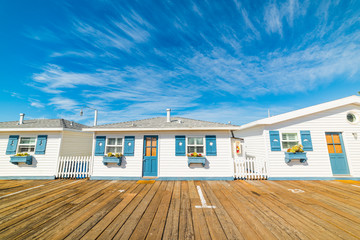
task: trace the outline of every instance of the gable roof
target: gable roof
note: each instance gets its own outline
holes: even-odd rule
[[[351,104],[360,105],[360,96],[353,95],[351,96],[336,100],[320,104],[297,110],[282,114],[271,117],[258,120],[241,126],[240,130],[246,129],[257,126],[264,125],[270,125],[289,120],[305,116],[324,111],[340,107]]]
[[[180,130],[235,130],[240,127],[235,125],[218,123],[192,119],[174,116],[171,117],[171,122],[167,122],[167,117],[159,117],[140,120],[123,122],[110,124],[100,125],[89,128],[82,129],[85,131],[112,131],[116,130],[121,131],[152,131],[157,130],[157,131]]]
[[[81,129],[88,126],[71,121],[63,119],[32,119],[30,120],[24,120],[23,124],[20,125],[18,121],[16,121],[0,122],[0,131],[24,131],[45,130],[59,131],[66,130],[83,130]]]

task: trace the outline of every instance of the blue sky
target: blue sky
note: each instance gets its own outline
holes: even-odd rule
[[[86,110],[83,117],[79,117],[79,109],[85,105],[99,109],[99,123],[109,123],[165,115],[165,108],[173,108],[173,114],[198,119],[227,123],[242,124],[265,117],[269,108],[273,115],[356,94],[360,89],[360,1],[299,1],[295,0],[279,1],[230,0],[226,1],[143,1],[113,1],[105,0],[51,1],[1,0],[0,5],[0,77],[2,85],[0,96],[0,121],[17,120],[20,112],[24,112],[27,118],[64,118],[91,125],[93,114],[92,110]]]

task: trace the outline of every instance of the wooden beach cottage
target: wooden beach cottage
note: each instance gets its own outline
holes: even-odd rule
[[[360,96],[351,96],[345,98],[313,106],[252,122],[241,126],[239,131],[235,131],[235,136],[240,137],[244,139],[244,150],[245,154],[253,157],[259,161],[266,162],[269,179],[276,180],[298,179],[302,180],[309,179],[360,179]],[[293,146],[302,143],[304,152],[302,153],[287,153],[287,150]]]
[[[238,126],[231,125],[170,116],[170,109],[168,109],[167,116],[141,120],[94,126],[90,128],[83,128],[84,131],[94,133],[93,144],[93,170],[91,179],[130,179],[153,178],[161,180],[184,180],[194,179],[203,180],[207,179],[212,180],[233,180],[234,173],[231,146],[232,131],[238,129]],[[109,157],[109,156],[112,152],[115,156]],[[117,158],[114,153],[118,153]]]
[[[62,119],[40,119],[24,120],[24,114],[20,114],[20,121],[0,122],[0,179],[54,179],[59,170],[59,162],[61,157],[70,156],[88,156],[89,161],[91,154],[92,134],[82,131],[82,128],[86,126],[75,122]]]

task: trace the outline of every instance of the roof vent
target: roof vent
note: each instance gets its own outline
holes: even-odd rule
[[[19,125],[22,125],[24,122],[24,118],[25,114],[24,113],[20,113]]]
[[[178,122],[178,123],[182,124],[180,123],[183,123],[183,121],[179,119]]]
[[[171,110],[169,107],[167,110],[166,108],[167,114],[167,122],[171,122],[171,118],[170,114]]]
[[[74,122],[72,120],[70,123],[70,126],[73,126],[74,124]]]
[[[229,126],[231,123],[231,121],[228,121]]]
[[[132,123],[131,126],[134,127],[136,126],[135,123]]]

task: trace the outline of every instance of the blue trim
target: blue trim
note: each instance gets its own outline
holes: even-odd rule
[[[135,137],[133,136],[125,136],[124,145],[124,156],[134,156],[135,139]]]
[[[211,181],[233,181],[234,179],[234,177],[160,177],[154,180],[171,181],[189,181],[194,180]]]
[[[143,150],[142,175],[145,177],[157,177],[158,175],[158,160],[159,162],[158,156],[159,146],[158,135],[144,135],[143,146]],[[146,150],[147,146],[146,145],[146,138],[156,138],[156,156],[145,156],[146,154]],[[150,148],[152,152],[152,139],[151,141],[151,145]]]
[[[268,180],[278,181],[279,180],[313,180],[360,180],[360,177],[269,177]]]
[[[269,131],[270,142],[271,146],[271,151],[281,151],[280,136],[279,131]]]
[[[55,176],[0,176],[0,179],[3,180],[40,180],[55,179]]]
[[[38,135],[37,137],[37,141],[35,150],[35,154],[37,154],[41,155],[45,154],[46,149],[47,139],[48,136],[46,135]]]
[[[140,177],[122,177],[118,176],[120,177],[112,176],[92,176],[91,175],[90,180],[142,180],[142,178]]]
[[[175,156],[185,156],[186,154],[186,145],[185,141],[186,137],[184,136],[175,136]]]

